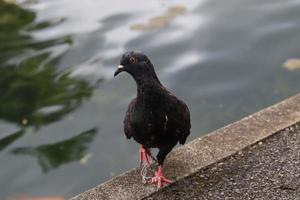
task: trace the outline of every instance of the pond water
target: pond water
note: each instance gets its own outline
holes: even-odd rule
[[[92,0],[51,0],[19,1],[10,4],[0,0],[0,183],[0,199],[17,196],[57,196],[70,197],[138,165],[138,151],[139,145],[132,140],[126,140],[123,131],[123,118],[129,102],[136,94],[136,86],[131,77],[125,73],[113,79],[113,74],[123,52],[127,50],[137,50],[145,52],[155,65],[156,71],[163,84],[189,105],[192,117],[192,133],[188,140],[193,139],[243,117],[292,95],[300,91],[300,70],[290,70],[283,68],[283,64],[287,59],[300,57],[300,0],[229,0],[225,1],[209,0],[189,0],[185,1],[173,0],[123,1],[111,0],[107,2]]]

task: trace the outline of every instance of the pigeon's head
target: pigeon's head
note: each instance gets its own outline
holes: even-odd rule
[[[142,78],[153,78],[157,79],[154,69],[153,65],[145,54],[138,52],[131,51],[129,52],[124,53],[121,59],[120,64],[114,74],[114,76],[116,76],[120,73],[124,71],[132,75],[135,80]]]

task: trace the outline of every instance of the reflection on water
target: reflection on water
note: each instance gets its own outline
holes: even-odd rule
[[[92,92],[92,87],[85,81],[75,78],[70,78],[67,73],[57,73],[55,67],[49,59],[51,54],[47,52],[39,51],[48,47],[63,44],[68,44],[71,39],[61,38],[50,41],[38,42],[34,42],[28,35],[21,32],[22,28],[34,20],[34,13],[21,9],[13,4],[3,4],[0,17],[2,20],[0,26],[2,37],[0,36],[1,50],[5,53],[1,55],[0,72],[0,80],[1,90],[0,103],[1,107],[0,112],[0,118],[10,122],[26,125],[40,126],[60,119],[64,115],[72,111],[81,103],[83,99],[89,97]],[[50,113],[44,112],[38,112],[42,108],[57,105],[61,105],[60,109]],[[17,54],[22,53],[26,54],[25,51],[32,55],[26,55],[19,60],[15,60]],[[34,28],[40,27],[45,28],[49,23],[43,23],[43,25],[39,24]],[[5,36],[12,36],[8,38]]]
[[[289,70],[293,70],[300,69],[300,59],[296,59],[296,58],[294,59],[288,59],[283,65],[283,67]]]
[[[132,31],[133,30],[137,30],[144,31],[149,29],[158,28],[162,28],[168,25],[171,21],[175,19],[175,17],[179,15],[182,15],[187,12],[185,7],[181,5],[176,5],[178,6],[173,6],[169,8],[168,8],[167,12],[162,15],[155,17],[150,19],[148,23],[144,24],[136,24],[131,26]]]
[[[18,131],[14,133],[11,133],[7,136],[0,139],[0,151],[1,151],[12,143],[19,138],[24,135],[25,132],[21,130],[22,131]]]
[[[54,66],[48,63],[43,63],[47,58],[47,54],[43,54],[38,56],[28,58],[17,65],[5,65],[0,68],[1,77],[0,78],[0,84],[4,86],[1,90],[0,102],[1,106],[0,114],[0,118],[4,119],[7,121],[16,123],[21,125],[23,120],[23,124],[36,126],[37,127],[58,120],[66,114],[72,111],[81,103],[83,99],[89,97],[92,92],[92,87],[86,82],[79,79],[71,78],[67,74],[56,74]],[[52,112],[40,112],[43,108],[60,105],[60,107]]]
[[[0,40],[0,48],[1,52],[0,63],[0,83],[1,87],[0,104],[0,118],[6,121],[18,124],[20,126],[33,126],[37,128],[43,125],[56,121],[79,106],[83,100],[91,96],[93,88],[88,82],[74,77],[70,77],[68,72],[62,73],[58,73],[55,68],[52,59],[50,61],[51,53],[47,52],[47,48],[57,45],[68,44],[72,41],[70,37],[59,38],[54,40],[38,42],[34,41],[30,36],[22,31],[24,27],[32,22],[35,17],[34,13],[20,8],[13,4],[4,3],[0,1],[0,27],[1,31]],[[0,149],[3,149],[24,134],[23,130],[1,139],[0,145]],[[34,30],[52,25],[51,23],[44,22],[34,25],[28,27]],[[49,108],[57,106],[59,108],[54,110]]]
[[[15,5],[0,0],[0,183],[1,187],[0,198],[23,196],[60,196],[67,198],[85,190],[137,165],[138,144],[125,139],[122,129],[124,113],[129,102],[136,94],[135,83],[126,73],[113,80],[113,73],[124,50],[143,50],[153,62],[161,82],[189,105],[192,117],[192,133],[189,140],[234,121],[300,91],[300,70],[296,70],[299,60],[287,60],[291,58],[299,58],[300,46],[296,45],[300,39],[300,0],[274,1],[258,0],[228,0],[223,2],[215,0],[197,0],[175,1],[153,0],[146,1],[134,0],[123,1],[119,0],[104,1],[86,0],[17,0]]]
[[[66,140],[52,144],[41,145],[36,147],[19,147],[12,150],[11,153],[17,155],[30,155],[36,157],[40,166],[42,167],[43,172],[47,172],[52,169],[58,167],[63,164],[82,159],[86,155],[89,144],[93,139],[97,133],[97,129],[92,129],[87,131],[86,131]]]
[[[0,152],[13,145],[18,140],[32,133],[37,133],[41,127],[55,122],[60,120],[80,106],[83,101],[91,97],[94,87],[87,81],[71,75],[69,70],[60,71],[55,67],[60,55],[53,48],[69,47],[72,42],[72,37],[68,35],[55,39],[36,41],[28,32],[35,31],[60,24],[64,21],[63,19],[55,21],[46,21],[33,23],[36,17],[34,12],[21,8],[15,4],[11,3],[7,3],[1,0],[0,5],[0,91],[0,119]],[[89,145],[97,133],[97,129],[94,128],[74,136],[69,139],[63,140],[53,143],[41,145],[35,145],[23,147],[20,145],[8,151],[13,155],[30,155],[36,157],[43,172],[47,172],[64,164],[82,159],[88,152]],[[9,130],[8,134],[1,127],[6,124],[14,125],[13,129],[18,131]]]

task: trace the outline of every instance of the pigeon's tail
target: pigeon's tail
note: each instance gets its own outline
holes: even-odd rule
[[[182,135],[179,139],[179,143],[182,145],[184,145],[188,136],[189,136],[190,132],[186,132],[188,133]]]
[[[186,141],[186,138],[179,140],[179,143],[182,145],[184,145]]]

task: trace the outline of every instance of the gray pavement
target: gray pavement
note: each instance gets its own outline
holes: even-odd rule
[[[234,155],[224,159],[207,167],[202,169],[186,178],[178,181],[168,187],[163,188],[162,190],[147,197],[143,200],[153,200],[157,199],[162,200],[185,199],[189,200],[198,199],[211,199],[215,200],[222,199],[238,199],[261,199],[300,200],[300,125],[298,124],[277,133],[259,142],[240,151]]]

